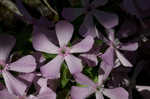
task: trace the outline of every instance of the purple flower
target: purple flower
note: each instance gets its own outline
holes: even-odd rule
[[[119,50],[131,51],[135,51],[138,47],[138,43],[137,42],[135,43],[130,43],[124,44],[120,43],[118,39],[115,39],[114,31],[112,30],[108,30],[109,35],[108,39],[109,37],[109,40],[105,39],[106,42],[110,47],[107,49],[111,50],[111,53],[115,53],[116,55],[119,60],[124,66],[131,67],[132,65],[124,56]],[[107,61],[110,57],[110,55],[104,57],[104,61]],[[111,56],[111,57],[115,57],[113,56],[115,55]],[[114,61],[114,60],[115,59],[111,60]],[[113,62],[112,62],[113,64],[115,63]]]
[[[106,78],[107,80],[107,78],[112,70],[114,65],[114,57],[113,59],[114,54],[114,50],[112,48],[108,48],[105,52],[106,53],[102,54],[101,59],[102,57],[102,62],[100,64],[100,68],[99,70],[100,72],[101,77],[102,75],[101,79],[103,82]]]
[[[37,96],[32,96],[34,95],[30,96],[32,95],[29,96],[33,98],[30,99],[56,99],[56,94],[53,90],[48,87],[47,88],[47,84],[48,80],[43,78],[40,78],[37,82],[37,83],[40,87],[40,88],[39,92]]]
[[[0,91],[0,95],[1,99],[17,99],[19,97],[15,95],[9,93],[7,89],[6,88]]]
[[[26,94],[19,96],[14,95],[9,93],[7,89],[4,89],[0,91],[0,95],[1,99],[56,99],[56,93],[51,90],[51,89],[47,87],[47,79],[40,78],[37,82],[40,87],[40,89],[38,95],[34,96],[35,95],[31,95],[27,96]]]
[[[102,6],[106,4],[108,0],[94,0],[94,1],[90,3],[90,0],[81,0],[83,7],[84,8],[64,8],[62,12],[62,16],[66,19],[70,21],[73,21],[74,20],[81,15],[84,14],[86,15],[82,24],[80,27],[79,32],[81,35],[85,37],[87,35],[93,35],[91,36],[96,37],[97,35],[97,30],[93,22],[93,16],[96,17],[96,18],[100,24],[101,23],[105,28],[111,28],[117,25],[118,23],[118,19],[117,15],[111,13],[103,12],[105,11],[100,11],[97,9],[96,8],[100,6]],[[87,32],[87,30],[92,31],[94,32]]]
[[[52,25],[52,23],[46,19],[47,18],[41,16],[40,19],[37,19],[31,16],[29,12],[27,11],[22,2],[23,1],[17,0],[15,0],[16,4],[18,8],[22,14],[22,16],[17,16],[22,19],[23,19],[23,22],[25,20],[26,21],[30,24],[33,24],[41,28],[47,28]]]
[[[83,61],[84,62],[88,64],[88,66],[93,66],[91,67],[96,66],[97,66],[98,62],[97,56],[95,54],[91,54],[87,53],[85,54],[81,54],[80,56]]]
[[[119,31],[117,33],[119,39],[126,38],[130,36],[132,36],[136,34],[140,31],[141,31],[141,28],[137,25],[136,20],[128,19],[126,19],[121,25]],[[143,32],[142,33],[143,35]]]
[[[34,82],[36,77],[36,73],[34,72],[32,73],[22,73],[17,76],[18,79],[22,81],[27,85],[29,86],[27,87],[30,87],[32,83],[33,82]]]
[[[93,67],[98,65],[98,61],[97,56],[99,55],[99,51],[101,48],[101,46],[95,44],[92,48],[91,50],[86,53],[80,54],[80,58],[82,59],[83,63],[83,64],[87,64],[89,66]]]
[[[150,93],[150,86],[148,86],[136,85],[136,88],[138,92],[140,92],[141,97],[142,95],[142,99],[149,99],[150,95],[149,91]]]
[[[123,8],[124,9],[129,13],[133,15],[136,15],[137,17],[137,18],[141,19],[145,17],[149,16],[149,13],[148,13],[150,9],[150,1],[148,0],[142,0],[144,1],[139,0],[133,1],[135,0],[123,0],[122,4],[121,5]]]
[[[16,2],[16,4],[20,11],[23,15],[24,16],[17,16],[20,18],[24,21],[24,20],[30,24],[34,25],[33,26],[33,32],[37,32],[37,31],[45,34],[50,37],[48,38],[55,43],[56,43],[56,35],[53,29],[54,25],[54,23],[50,21],[45,17],[42,17],[41,15],[40,19],[37,19],[31,16],[30,14],[26,9],[22,3],[23,2],[19,0],[15,0]]]
[[[61,47],[58,47],[49,41],[47,37],[44,34],[40,33],[33,33],[33,38],[32,43],[33,41],[33,47],[38,51],[44,52],[52,54],[57,54],[57,56],[45,65],[41,67],[41,71],[44,77],[51,78],[58,78],[60,75],[60,68],[63,61],[64,61],[64,59],[67,64],[69,69],[72,74],[83,71],[82,70],[82,64],[80,59],[72,55],[72,53],[81,53],[89,51],[92,47],[94,42],[93,37],[89,36],[88,36],[80,42],[71,47],[68,47],[67,45],[71,39],[71,38],[73,34],[73,28],[72,24],[69,23],[65,21],[61,21],[56,24],[56,34],[59,42],[59,46]]]
[[[138,18],[140,22],[143,27],[146,27],[145,23],[143,22],[144,20],[143,21],[144,18],[149,16],[150,14],[149,15],[150,7],[150,1],[148,0],[142,0],[144,1],[138,0],[133,1],[135,0],[123,0],[123,3],[122,1],[121,6],[126,12],[132,14],[130,15],[134,15]]]
[[[82,85],[85,85],[85,87],[81,87],[73,86],[71,89],[71,95],[72,99],[85,99],[89,96],[94,93],[96,94],[96,99],[104,99],[103,95],[104,95],[111,99],[128,99],[128,92],[124,89],[120,87],[116,88],[108,89],[110,88],[104,88],[103,81],[102,81],[100,76],[99,79],[98,83],[95,83],[92,81],[86,76],[81,73],[77,73],[79,74],[75,74],[74,77],[76,81],[77,82]]]
[[[146,86],[136,85],[137,90],[140,92],[144,90],[150,91],[150,86]]]
[[[128,92],[124,89],[121,87],[113,88],[109,89],[111,88],[105,88],[104,86],[104,82],[108,77],[113,68],[112,67],[112,62],[113,58],[112,57],[108,59],[106,60],[108,61],[105,61],[103,60],[100,65],[98,79],[98,81],[99,82],[95,83],[92,81],[86,76],[81,73],[74,74],[74,79],[75,77],[76,82],[82,85],[84,85],[84,87],[80,87],[74,86],[71,88],[71,95],[72,99],[85,99],[89,96],[94,93],[96,94],[96,99],[104,99],[103,95],[104,95],[111,99],[128,99]],[[106,58],[106,56],[112,56],[113,53],[111,51],[113,50],[109,49],[102,55]]]
[[[19,10],[23,16],[17,15],[19,18],[24,19],[29,23],[32,23],[34,19],[33,17],[32,19],[32,17],[28,12],[24,6],[23,7],[22,1],[18,0],[15,0],[17,6]]]
[[[16,61],[12,63],[9,62],[9,57],[8,57],[11,50],[15,44],[15,38],[10,35],[0,35],[0,68],[1,68],[0,72],[2,75],[4,79],[6,86],[8,90],[11,94],[19,95],[23,95],[27,87],[24,83],[19,81],[19,80],[14,77],[13,76],[10,72],[9,74],[9,70],[12,71],[20,72],[24,73],[28,73],[32,72],[36,69],[36,65],[34,57],[33,57],[30,55],[25,56]]]

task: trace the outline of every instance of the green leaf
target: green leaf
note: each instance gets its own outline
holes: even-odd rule
[[[70,73],[68,69],[66,64],[64,62],[62,65],[61,79],[61,86],[62,88],[66,87],[67,83],[68,84],[70,77]]]
[[[83,71],[87,76],[92,77],[92,67],[86,67]]]
[[[78,83],[77,84],[76,86],[81,87],[88,87],[88,85],[82,85]]]
[[[95,40],[95,44],[100,45],[104,42],[101,40]]]
[[[43,53],[44,58],[48,59],[52,59],[56,57],[56,54],[53,54]]]

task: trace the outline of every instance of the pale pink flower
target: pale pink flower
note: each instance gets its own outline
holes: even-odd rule
[[[69,69],[72,74],[79,72],[81,72],[83,67],[80,59],[73,55],[71,54],[76,53],[82,53],[87,52],[92,48],[94,41],[93,37],[89,36],[85,37],[82,41],[76,44],[71,47],[70,47],[67,45],[71,39],[73,34],[73,28],[72,24],[69,23],[65,21],[61,21],[56,24],[56,29],[55,27],[57,37],[59,42],[59,46],[61,47],[58,47],[49,40],[46,35],[43,34],[38,32],[38,31],[35,33],[33,33],[33,37],[32,41],[33,43],[33,47],[38,51],[44,52],[52,54],[57,54],[57,56],[45,65],[41,67],[41,71],[44,77],[51,78],[59,78],[60,76],[60,70],[62,62],[65,60]]]
[[[24,73],[28,73],[32,72],[36,69],[36,65],[34,57],[33,57],[30,55],[25,56],[21,58],[14,62],[10,63],[9,60],[9,54],[11,50],[15,44],[15,40],[16,41],[14,37],[10,35],[8,35],[2,34],[4,35],[0,35],[0,69],[1,67],[0,73],[1,73],[3,77],[7,88],[10,93],[16,95],[23,95],[27,87],[28,86],[16,78],[8,71],[12,71]]]

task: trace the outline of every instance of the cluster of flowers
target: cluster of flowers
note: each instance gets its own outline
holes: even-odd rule
[[[104,83],[108,78],[112,70],[117,67],[121,65],[128,67],[134,66],[125,57],[120,51],[136,51],[138,47],[138,42],[126,43],[126,44],[119,42],[119,40],[115,38],[115,32],[113,29],[118,23],[118,17],[116,14],[100,11],[96,8],[105,5],[107,2],[107,0],[95,0],[89,4],[89,0],[81,0],[84,8],[64,8],[62,12],[62,16],[67,20],[62,20],[56,23],[55,25],[48,21],[44,18],[36,19],[30,16],[30,15],[23,6],[20,0],[16,0],[16,4],[23,15],[23,18],[33,25],[32,44],[34,49],[39,52],[51,54],[55,54],[57,56],[49,61],[44,58],[38,54],[34,55],[28,55],[21,58],[14,62],[9,54],[14,46],[16,41],[14,37],[10,35],[0,35],[0,67],[1,73],[5,82],[6,88],[1,84],[2,89],[0,92],[2,99],[56,99],[57,93],[55,92],[57,84],[53,79],[59,79],[61,75],[60,71],[62,63],[65,61],[67,65],[69,70],[76,82],[81,85],[77,86],[72,86],[70,90],[70,95],[71,99],[84,99],[95,93],[96,99],[104,99],[104,95],[105,96],[111,99],[128,99],[129,95],[127,90],[120,86],[115,88],[107,87],[106,88]],[[81,61],[86,61],[89,60],[93,62],[95,67],[99,65],[98,73],[99,71],[97,82],[93,81],[82,72],[84,67]],[[74,20],[82,14],[86,15],[85,16],[84,20],[79,29],[79,33],[84,39],[77,43],[72,46],[71,41],[74,32],[74,28],[72,24],[68,22]],[[91,53],[90,54],[90,50],[92,50],[95,43],[95,39],[101,39],[108,47],[105,52]],[[105,29],[107,33],[107,37],[103,36],[103,34],[99,32],[95,25],[93,19],[93,15],[97,20]],[[37,92],[31,95],[28,91],[31,86],[31,82],[35,84]],[[15,72],[19,72],[19,76],[14,77],[14,75],[11,75]],[[45,61],[45,59],[47,62],[39,66],[38,62],[39,63]],[[49,27],[55,27],[55,31],[49,29]],[[37,73],[36,69],[40,69],[40,73]],[[55,87],[53,88],[49,87],[48,85]],[[97,60],[101,58],[101,62]],[[81,57],[85,59],[86,60],[82,60]],[[37,58],[39,59],[37,63]],[[33,78],[37,78],[36,80]]]

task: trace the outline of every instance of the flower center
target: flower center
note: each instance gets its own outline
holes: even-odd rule
[[[117,40],[116,38],[115,43],[115,45],[118,49],[121,45],[121,44],[118,38]]]
[[[67,56],[70,52],[70,48],[66,46],[63,47],[59,49],[59,54],[63,56]]]
[[[9,64],[0,64],[0,72],[9,68]]]
[[[86,5],[85,12],[86,14],[92,11],[95,7],[92,5],[88,5],[87,7]]]
[[[96,90],[99,91],[100,91],[101,87],[97,87]]]
[[[65,54],[66,50],[64,49],[62,49],[61,53],[64,54]]]
[[[99,91],[103,90],[104,86],[105,85],[97,85],[96,88],[97,91]]]
[[[114,48],[116,49],[121,47],[121,44],[119,40],[117,38],[113,43],[112,40],[110,45]]]

